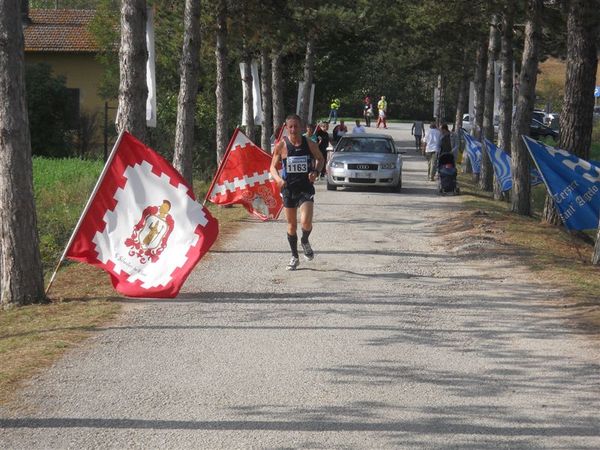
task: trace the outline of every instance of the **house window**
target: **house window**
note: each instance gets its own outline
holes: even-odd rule
[[[66,124],[68,129],[73,130],[78,129],[79,125],[80,115],[80,90],[73,88],[67,88],[67,105]]]

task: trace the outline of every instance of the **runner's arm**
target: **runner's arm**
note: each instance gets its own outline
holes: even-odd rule
[[[273,178],[277,184],[280,188],[284,186],[285,181],[281,177],[278,170],[277,166],[281,163],[282,157],[282,150],[284,147],[284,141],[282,140],[275,145],[273,152],[270,168],[270,173]]]
[[[321,172],[321,171],[324,166],[325,162],[322,154],[317,144],[309,140],[308,143],[311,153],[316,162],[313,171],[309,174],[309,178],[314,182],[314,181]]]

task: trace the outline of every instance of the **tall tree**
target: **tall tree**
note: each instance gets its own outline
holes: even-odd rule
[[[285,111],[283,93],[282,55],[282,51],[279,49],[274,49],[271,55],[272,83],[272,94],[273,116],[273,129],[276,131],[282,126],[285,118]]]
[[[469,78],[469,67],[468,60],[470,52],[466,47],[463,52],[462,63],[462,72],[460,80],[459,78],[457,99],[454,125],[457,134],[462,126],[463,118],[468,100]]]
[[[270,152],[270,139],[273,132],[273,114],[272,87],[271,82],[272,78],[271,73],[271,62],[269,49],[264,45],[261,50],[261,84],[262,104],[263,122],[261,128],[261,143],[263,150]]]
[[[310,35],[307,37],[303,76],[303,88],[301,94],[301,103],[300,116],[304,123],[308,123],[310,111],[310,94],[314,76],[315,45],[314,36]]]
[[[215,90],[216,102],[216,147],[217,163],[220,163],[225,153],[228,142],[228,127],[229,113],[228,100],[229,90],[227,80],[228,56],[228,51],[227,38],[228,34],[227,21],[227,0],[217,0],[216,9],[216,43],[215,47],[216,69],[216,86]]]
[[[243,68],[243,76],[242,80],[245,87],[243,100],[245,109],[247,113],[246,116],[246,123],[245,130],[248,137],[254,142],[255,136],[255,121],[254,119],[255,115],[253,109],[253,79],[251,67],[252,65],[252,55],[248,47],[245,43],[244,45],[242,61],[244,65]]]
[[[472,133],[475,138],[480,140],[482,139],[482,135],[484,112],[485,88],[486,84],[486,77],[487,57],[488,53],[487,48],[487,39],[481,39],[478,46],[476,56],[476,61],[474,81],[475,86],[474,99],[474,109],[475,119],[473,122]]]
[[[512,118],[513,96],[513,36],[514,16],[517,3],[513,0],[508,0],[502,13],[501,45],[500,60],[501,67],[499,120],[498,143],[499,147],[509,154],[511,153],[511,134]]]
[[[500,31],[500,51],[499,62],[501,69],[499,104],[498,131],[498,146],[510,155],[510,136],[512,124],[513,92],[513,65],[514,61],[513,54],[513,29],[516,4],[514,0],[508,0],[504,5],[501,18]],[[508,193],[503,193],[498,179],[494,176],[494,198],[497,200],[509,200]]]
[[[596,0],[589,1],[579,0],[570,0],[568,4],[567,29],[567,59],[565,88],[562,111],[560,117],[561,132],[559,142],[559,147],[569,151],[584,159],[589,159],[593,124],[593,116],[594,100],[593,93],[595,85],[598,61],[597,53],[598,49],[597,39],[600,2]],[[546,197],[542,221],[556,225],[562,223],[551,195]]]
[[[528,152],[522,139],[522,135],[528,135],[535,101],[535,88],[537,80],[537,73],[541,40],[541,17],[543,10],[543,0],[527,0],[524,46],[521,71],[519,78],[519,90],[511,137],[512,163],[512,181],[511,210],[521,215],[531,215],[530,165]]]
[[[200,65],[199,56],[201,43],[200,26],[200,20],[201,0],[186,0],[184,16],[184,39],[180,67],[181,76],[178,103],[175,142],[173,162],[174,166],[188,182],[193,187],[193,170],[194,124]]]
[[[13,0],[1,0],[0,5],[0,249],[0,303],[3,308],[45,301],[41,260],[40,256],[33,188],[30,135],[26,103],[24,65],[24,44],[20,2]]]
[[[118,131],[126,130],[142,141],[146,140],[146,101],[148,93],[146,81],[146,64],[147,58],[146,35],[146,23],[147,17],[146,0],[121,0],[121,41],[119,53],[120,73],[119,96],[119,104],[117,116],[117,127]]]
[[[499,47],[499,35],[497,15],[493,15],[491,21],[490,26],[488,47],[484,101],[483,128],[483,137],[491,141],[494,141],[494,101],[495,79],[495,63],[497,58]],[[489,155],[487,151],[482,151],[481,169],[479,181],[479,187],[485,191],[492,191],[494,174]]]

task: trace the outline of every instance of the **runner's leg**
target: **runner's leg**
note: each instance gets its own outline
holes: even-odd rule
[[[284,208],[287,222],[287,237],[290,248],[293,256],[298,258],[298,253],[297,244],[298,240],[297,235],[297,208]]]
[[[314,205],[313,201],[304,201],[300,207],[300,217],[302,233],[301,242],[306,259],[312,260],[314,256],[314,253],[311,246],[309,242],[309,237],[312,230],[312,224]]]

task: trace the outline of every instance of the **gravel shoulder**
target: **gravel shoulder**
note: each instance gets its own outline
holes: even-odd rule
[[[173,300],[126,300],[129,307],[119,323],[103,329],[24,388],[17,403],[0,409],[0,447],[5,448],[397,448],[600,448],[600,346],[582,331],[570,326],[551,300],[561,294],[533,278],[526,268],[482,243],[479,247],[448,246],[435,228],[460,207],[460,198],[436,196],[434,184],[426,181],[425,161],[415,153],[410,138],[410,124],[392,124],[389,131],[406,151],[402,193],[396,194],[373,191],[326,191],[324,181],[317,185],[314,234],[310,238],[317,257],[294,272],[284,271],[289,257],[283,220],[262,224],[248,218],[235,236],[221,242],[201,263],[189,279],[181,296]]]

